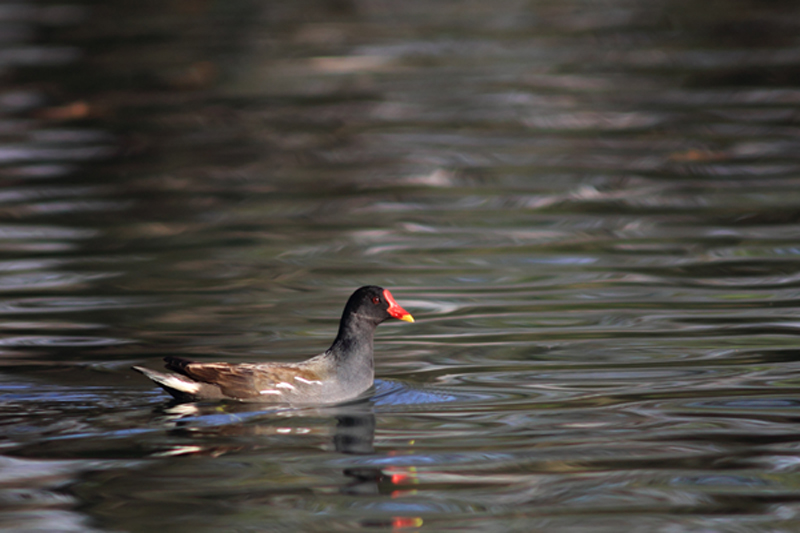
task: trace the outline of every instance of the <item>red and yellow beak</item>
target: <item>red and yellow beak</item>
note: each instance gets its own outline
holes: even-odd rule
[[[414,322],[412,315],[402,308],[395,300],[391,294],[388,289],[384,289],[383,294],[384,298],[389,304],[387,311],[392,317],[405,321],[410,322]]]

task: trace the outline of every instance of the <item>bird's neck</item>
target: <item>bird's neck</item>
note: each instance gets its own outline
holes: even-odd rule
[[[327,352],[336,368],[337,377],[346,382],[356,384],[369,383],[367,387],[372,385],[374,377],[373,346],[373,338],[376,324],[353,315],[350,320],[343,321],[340,326],[338,334],[332,345]]]

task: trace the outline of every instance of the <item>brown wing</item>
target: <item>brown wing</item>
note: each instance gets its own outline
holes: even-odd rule
[[[317,373],[294,364],[282,364],[276,363],[255,365],[251,364],[207,363],[200,363],[176,357],[165,358],[167,368],[193,379],[218,386],[225,396],[240,399],[257,399],[261,401],[278,402],[287,401],[309,385],[322,384],[321,376]]]
[[[233,398],[252,398],[260,396],[254,378],[253,368],[249,365],[237,365],[226,363],[201,363],[175,357],[167,357],[165,367],[195,380],[218,386],[224,395]]]

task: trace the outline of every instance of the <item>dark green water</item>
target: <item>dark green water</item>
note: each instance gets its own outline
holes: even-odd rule
[[[680,532],[800,530],[800,9],[794,2],[580,1],[417,2],[329,1],[207,3],[183,2],[16,3],[0,8],[0,530],[34,532],[514,531]],[[376,390],[355,403],[318,409],[285,410],[225,404],[174,404],[129,365],[159,366],[164,354],[210,361],[297,361],[328,348],[347,295],[364,283],[386,286],[418,322],[383,324],[376,335]]]

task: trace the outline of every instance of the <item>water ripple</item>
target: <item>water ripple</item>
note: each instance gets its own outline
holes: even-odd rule
[[[23,274],[11,276],[0,276],[0,292],[39,290],[59,288],[73,287],[99,280],[117,276],[119,273],[106,272],[84,273],[54,272],[39,272],[35,273]]]
[[[132,309],[151,306],[155,304],[150,298],[130,296],[100,297],[94,296],[64,296],[62,297],[49,297],[23,298],[8,300],[0,300],[0,314],[11,315],[27,314],[38,315],[57,313],[68,313],[120,309]]]
[[[87,336],[73,336],[37,335],[35,336],[11,336],[0,338],[0,346],[15,347],[94,347],[120,345],[132,342],[131,340],[114,338],[110,338]]]

